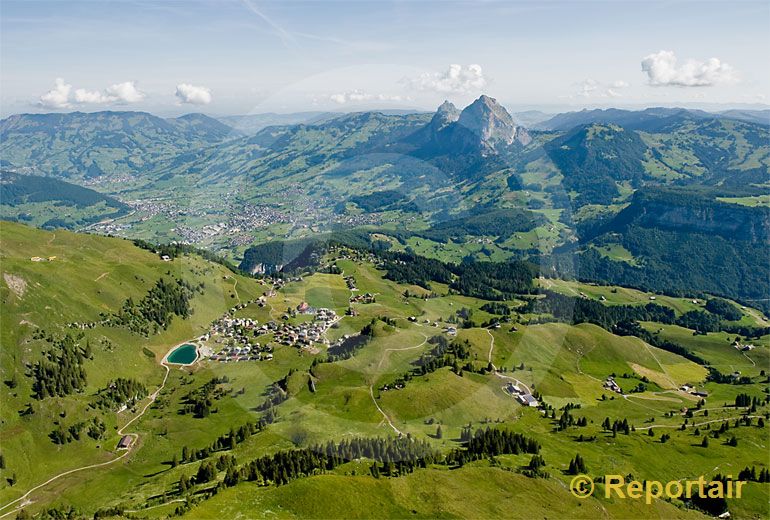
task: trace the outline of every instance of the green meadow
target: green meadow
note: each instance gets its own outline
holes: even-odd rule
[[[34,514],[49,506],[74,507],[85,517],[109,506],[145,518],[166,518],[179,514],[189,518],[370,518],[374,517],[465,518],[559,516],[573,518],[704,518],[682,500],[637,501],[604,498],[601,482],[592,498],[581,500],[569,493],[568,464],[577,453],[585,459],[588,475],[618,474],[664,481],[722,474],[735,476],[745,467],[767,468],[768,428],[757,420],[768,415],[766,371],[770,362],[769,336],[754,341],[752,351],[737,351],[727,333],[699,335],[681,327],[645,322],[642,327],[686,348],[726,374],[738,371],[751,379],[742,385],[707,381],[709,368],[633,337],[620,337],[593,324],[530,323],[532,317],[515,312],[526,296],[506,302],[514,309],[499,328],[460,327],[457,312],[470,313],[476,325],[498,316],[482,309],[486,301],[456,294],[438,283],[429,289],[392,282],[368,258],[329,252],[323,265],[335,265],[344,274],[304,273],[267,297],[264,307],[251,302],[273,287],[268,281],[245,277],[191,254],[167,262],[125,240],[62,232],[46,232],[7,222],[1,223],[2,301],[0,367],[2,371],[0,445],[5,465],[0,471],[0,517],[21,507],[11,502],[25,495],[24,510]],[[201,465],[230,454],[240,465],[272,453],[362,437],[407,437],[427,442],[442,455],[463,447],[462,430],[469,425],[474,429],[502,428],[537,439],[547,474],[534,477],[524,473],[532,455],[505,454],[455,467],[435,463],[401,476],[370,475],[372,461],[359,459],[276,486],[244,482],[226,488],[223,468],[207,483],[194,483],[186,493],[179,490],[180,479],[194,477]],[[168,351],[209,331],[210,324],[224,315],[298,325],[313,318],[305,315],[282,317],[302,303],[333,309],[341,319],[325,333],[330,343],[358,333],[374,319],[369,340],[347,358],[328,361],[325,343],[308,350],[276,343],[271,333],[257,339],[274,347],[272,360],[219,363],[205,358],[189,367],[171,366],[168,375],[160,362]],[[203,287],[191,298],[192,312],[186,320],[176,315],[167,329],[145,337],[122,327],[99,324],[83,330],[77,344],[91,346],[94,357],[83,362],[88,382],[83,390],[61,397],[34,398],[28,370],[49,347],[43,336],[82,332],[68,324],[100,322],[100,314],[117,312],[128,297],[139,301],[159,278],[174,276]],[[545,288],[601,300],[605,305],[647,303],[653,295],[621,287],[606,287],[555,280],[538,280]],[[155,397],[120,412],[93,407],[97,392],[118,377],[140,380]],[[469,354],[461,371],[445,366],[420,374],[418,359],[432,350],[434,335],[467,343]],[[241,442],[196,461],[181,461],[182,448],[202,449],[244,424],[264,418],[269,409],[275,420]],[[732,515],[739,518],[766,518],[770,484],[750,481],[743,499],[727,500]],[[107,432],[98,440],[86,436],[61,445],[48,438],[55,427],[93,418],[104,420]],[[505,387],[513,381],[532,390],[546,408],[522,407]],[[656,301],[680,314],[703,306],[689,299],[656,295]],[[202,418],[189,411],[190,399],[212,387],[211,408]],[[558,420],[565,406],[586,424],[559,429]],[[124,432],[138,435],[129,450],[118,451],[119,429],[135,418]],[[761,401],[753,412],[733,405],[741,393]],[[605,419],[628,422],[631,431],[613,433],[602,426]],[[701,447],[702,438],[726,423],[730,430]],[[102,465],[64,475],[28,494],[29,490],[64,472],[94,464]],[[746,323],[761,324],[764,318],[752,309],[744,309]],[[709,392],[705,402],[680,388],[686,385]],[[350,303],[351,295],[374,294],[375,303]],[[412,375],[403,388],[384,388],[406,373]],[[264,404],[277,391],[283,398],[272,406]],[[343,276],[353,276],[357,290],[350,291]],[[734,425],[743,415],[751,415],[751,424]],[[611,376],[623,393],[606,388]],[[447,333],[448,327],[457,327],[456,337]]]

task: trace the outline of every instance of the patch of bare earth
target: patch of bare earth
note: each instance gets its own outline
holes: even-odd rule
[[[6,283],[9,288],[18,298],[22,298],[25,293],[27,288],[27,284],[25,280],[19,276],[8,273],[3,273],[3,277]]]

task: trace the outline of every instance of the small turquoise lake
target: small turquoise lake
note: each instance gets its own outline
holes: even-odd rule
[[[191,344],[183,344],[175,349],[168,355],[167,360],[168,363],[177,364],[189,364],[194,362],[197,357],[197,349],[195,345]]]

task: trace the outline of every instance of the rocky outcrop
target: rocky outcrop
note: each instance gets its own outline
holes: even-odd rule
[[[447,100],[439,106],[429,125],[432,130],[436,132],[440,131],[450,124],[455,122],[459,119],[461,112],[456,107],[456,106]]]
[[[674,189],[659,188],[639,190],[634,196],[630,205],[619,213],[610,225],[613,231],[622,231],[627,225],[636,225],[648,228],[655,228],[721,236],[730,240],[742,240],[757,243],[767,242],[770,237],[770,209],[765,207],[751,207],[721,202],[711,196],[699,195]]]
[[[462,111],[457,122],[460,127],[470,130],[482,143],[490,145],[500,144],[509,145],[513,143],[515,138],[517,129],[512,117],[496,100],[486,95],[483,95]]]

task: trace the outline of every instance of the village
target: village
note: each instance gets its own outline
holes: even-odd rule
[[[256,204],[243,201],[236,192],[226,192],[215,202],[205,200],[171,197],[122,200],[131,210],[128,215],[114,219],[109,219],[86,226],[84,230],[107,235],[128,236],[138,227],[155,226],[155,221],[169,221],[177,223],[165,236],[156,238],[172,239],[182,244],[231,248],[248,245],[254,242],[255,232],[270,228],[285,238],[292,236],[304,236],[309,232],[316,233],[329,226],[355,227],[393,222],[395,218],[384,219],[381,213],[364,213],[356,214],[338,213],[331,211],[332,201],[324,197],[312,198],[304,195],[299,187],[287,187],[284,195],[291,198],[292,203]],[[228,211],[222,211],[223,205]]]
[[[280,321],[273,320],[260,324],[256,319],[234,317],[234,313],[254,303],[264,307],[267,298],[276,294],[274,289],[266,292],[259,299],[237,305],[224,316],[212,324],[208,333],[198,338],[210,360],[219,362],[272,361],[275,347],[268,342],[272,340],[278,345],[293,347],[317,353],[316,344],[330,345],[325,333],[341,318],[333,310],[325,308],[314,308],[302,301],[296,308],[283,314]],[[304,317],[309,318],[290,322],[291,318]]]
[[[262,345],[253,339],[260,335],[256,320],[248,318],[234,318],[227,315],[215,322],[208,333],[198,338],[211,349],[209,359],[222,362],[235,361],[248,361],[271,360],[273,356],[273,348],[266,344]],[[212,349],[212,342],[216,352]]]
[[[280,344],[313,350],[313,344],[320,343],[328,346],[329,342],[325,335],[329,328],[340,319],[333,310],[325,308],[312,308],[305,301],[297,306],[296,313],[312,316],[313,320],[303,321],[296,324],[291,324],[287,322],[289,315],[284,313],[284,323],[278,324],[272,322],[274,329],[274,338]],[[270,330],[270,324],[262,326]]]

